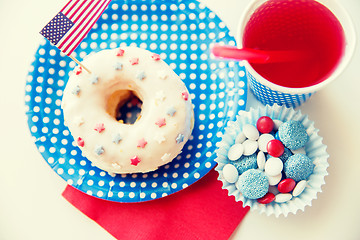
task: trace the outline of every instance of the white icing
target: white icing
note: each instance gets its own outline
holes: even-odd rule
[[[81,137],[85,144],[81,149],[84,155],[96,166],[108,172],[119,173],[149,172],[173,160],[181,151],[184,145],[189,138],[193,127],[193,111],[190,97],[185,101],[182,94],[189,92],[182,81],[164,61],[152,59],[153,53],[136,47],[121,47],[124,51],[123,56],[115,56],[119,49],[104,50],[86,58],[82,63],[91,70],[92,75],[83,70],[80,74],[73,73],[69,79],[65,89],[62,104],[64,116],[67,125],[74,139]],[[110,111],[122,100],[128,95],[128,91],[132,91],[142,100],[141,117],[132,125],[118,122]],[[141,160],[136,166],[131,164],[131,160],[136,156]],[[160,127],[155,123],[164,117],[166,125]],[[71,93],[77,85],[81,90],[77,96]],[[142,148],[137,146],[142,138],[148,143]],[[104,130],[99,132],[94,129],[104,123]],[[169,109],[176,112],[172,115],[167,114]],[[137,78],[140,72],[144,77]]]

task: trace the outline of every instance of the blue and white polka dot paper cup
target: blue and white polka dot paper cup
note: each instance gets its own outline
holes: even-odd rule
[[[301,88],[292,88],[280,86],[269,81],[257,73],[247,61],[243,61],[246,69],[246,76],[247,76],[250,88],[258,100],[262,102],[265,106],[267,104],[271,105],[276,104],[294,108],[300,105],[310,98],[314,93],[323,88],[331,82],[339,77],[349,63],[355,50],[356,42],[356,36],[354,26],[347,12],[337,1],[329,0],[316,0],[324,5],[333,12],[340,22],[344,30],[346,40],[346,44],[344,54],[338,66],[332,74],[325,80],[315,85]],[[253,12],[263,3],[268,0],[253,0],[244,11],[239,23],[236,38],[238,47],[242,48],[242,37],[246,24],[249,20]]]
[[[219,174],[218,180],[222,181],[223,185],[222,188],[228,190],[228,196],[234,196],[236,201],[241,201],[244,207],[249,206],[252,211],[256,210],[269,216],[274,215],[277,217],[281,215],[287,216],[290,212],[294,214],[299,210],[304,211],[306,206],[311,206],[311,201],[317,198],[317,193],[321,192],[321,186],[325,184],[324,177],[328,175],[327,170],[329,165],[327,161],[329,156],[326,150],[327,146],[322,143],[322,138],[318,134],[318,129],[315,129],[314,122],[309,120],[307,115],[303,115],[300,111],[296,111],[292,108],[276,105],[270,106],[269,105],[255,109],[251,108],[249,112],[243,111],[240,112],[235,121],[228,122],[221,141],[217,144],[218,148],[216,151],[217,157],[215,160],[218,164],[215,169]],[[290,200],[283,203],[272,202],[267,204],[260,204],[255,200],[246,198],[238,189],[236,183],[230,183],[224,178],[223,171],[225,165],[233,162],[228,159],[228,152],[230,148],[235,142],[236,137],[241,133],[244,125],[249,124],[256,126],[257,119],[262,116],[268,116],[274,120],[279,120],[283,122],[290,120],[300,121],[306,129],[309,139],[304,148],[307,156],[312,160],[315,165],[313,172],[307,179],[306,186],[303,192],[298,196],[293,196]],[[277,194],[276,190],[271,185],[268,191]]]

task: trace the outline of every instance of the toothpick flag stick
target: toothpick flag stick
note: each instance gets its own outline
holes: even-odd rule
[[[72,59],[83,68],[90,73],[90,71],[73,56],[71,54],[81,42],[109,4],[111,0],[70,0],[61,10],[40,32],[43,36],[64,53]]]

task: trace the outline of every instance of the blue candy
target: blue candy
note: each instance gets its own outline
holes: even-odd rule
[[[311,159],[304,154],[294,154],[288,158],[284,165],[284,171],[287,178],[291,178],[297,182],[302,180],[306,180],[313,172],[315,166]]]
[[[249,156],[241,156],[238,160],[231,162],[236,168],[238,170],[239,174],[240,175],[246,171],[250,169],[255,169],[258,167],[257,164],[257,153],[255,153]]]
[[[285,147],[289,148],[291,150],[295,150],[302,147],[306,144],[309,139],[309,137],[304,126],[298,121],[292,120],[290,120],[286,122],[282,124],[281,124],[278,130],[279,137]]]
[[[245,197],[249,199],[257,199],[262,197],[268,192],[269,188],[269,182],[264,172],[256,169],[249,169],[241,175],[240,175],[237,184],[236,182],[236,186],[238,189],[243,195]]]

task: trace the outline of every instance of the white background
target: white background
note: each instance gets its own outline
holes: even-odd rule
[[[24,114],[24,88],[26,75],[41,36],[38,32],[62,7],[66,1],[32,0],[33,1],[20,0],[14,1],[0,0],[0,157],[0,239],[8,240],[77,239],[114,239],[111,235],[68,203],[61,195],[66,184],[44,161],[31,140]],[[319,134],[324,137],[324,143],[328,145],[329,160],[330,166],[323,191],[313,203],[312,207],[305,208],[305,212],[299,212],[295,215],[291,214],[286,218],[261,215],[255,211],[249,213],[233,234],[232,239],[329,239],[340,239],[351,240],[360,239],[360,180],[360,140],[360,81],[359,77],[360,55],[358,48],[351,63],[339,79],[317,93],[307,102],[300,107],[302,112],[309,115],[310,119],[315,121],[315,126],[320,129]],[[238,19],[249,0],[202,0],[221,17],[232,31],[236,30]],[[360,2],[356,0],[340,0],[353,19],[359,40],[360,18]],[[250,95],[248,105],[256,105],[256,101]]]

